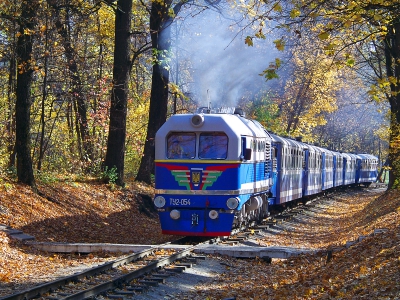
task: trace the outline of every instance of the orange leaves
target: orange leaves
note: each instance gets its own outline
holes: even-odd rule
[[[239,261],[229,260],[232,267],[221,279],[217,284],[208,285],[203,294],[213,299],[218,299],[216,290],[228,290],[239,299],[298,299],[329,299],[339,297],[347,299],[360,298],[373,299],[384,295],[388,298],[396,298],[394,288],[400,279],[398,271],[400,263],[400,216],[396,209],[400,206],[400,202],[397,191],[396,195],[386,195],[377,200],[377,194],[369,195],[369,193],[339,198],[330,204],[319,203],[305,215],[305,222],[300,222],[301,226],[296,226],[296,222],[289,221],[280,226],[284,230],[275,230],[271,236],[267,234],[262,238],[257,238],[257,243],[263,243],[276,246],[290,244],[295,246],[325,248],[338,240],[346,240],[359,235],[366,230],[370,234],[374,228],[392,228],[388,231],[366,238],[346,250],[335,251],[330,262],[326,262],[326,255],[322,254],[313,255],[311,254],[303,255],[286,260],[273,260],[272,265],[267,265],[260,260]]]
[[[283,223],[273,233],[257,237],[256,244],[272,246],[284,245],[308,248],[334,249],[333,246],[372,232],[377,228],[388,228],[388,230],[366,238],[347,249],[333,252],[333,258],[328,262],[326,258],[326,251],[315,254],[302,255],[285,260],[274,259],[270,265],[261,259],[243,260],[221,257],[215,259],[217,265],[222,266],[217,277],[212,281],[195,287],[196,292],[188,294],[186,298],[196,300],[229,298],[234,296],[238,299],[326,299],[337,298],[352,299],[356,298],[375,299],[380,297],[395,298],[395,288],[400,279],[400,197],[396,190],[379,197],[373,192],[335,197],[335,201],[317,203],[303,215],[298,215],[294,220]],[[1,208],[10,212],[6,215],[0,215],[10,221],[12,217],[17,227],[43,240],[80,242],[84,239],[88,241],[135,243],[161,243],[169,238],[160,234],[158,220],[145,217],[138,212],[137,194],[142,193],[151,195],[153,187],[132,183],[130,190],[110,191],[106,185],[81,183],[58,183],[51,186],[40,186],[40,190],[56,202],[38,196],[18,185],[0,194]],[[70,272],[83,264],[88,265],[109,259],[110,255],[95,253],[88,256],[40,254],[31,249],[22,249],[0,231],[0,285],[9,287],[29,281],[33,275],[43,281],[60,269]],[[300,226],[294,221],[304,216]],[[168,252],[163,248],[159,254]],[[124,227],[130,230],[119,230]]]
[[[0,273],[0,282],[6,282],[6,283],[10,282],[10,278],[11,274],[10,272],[5,272],[7,273]]]

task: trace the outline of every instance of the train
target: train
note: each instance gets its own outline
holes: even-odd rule
[[[155,134],[155,195],[153,202],[158,213],[163,234],[206,237],[229,236],[235,228],[242,228],[261,221],[270,215],[270,207],[283,207],[309,198],[335,188],[356,185],[368,186],[377,180],[378,158],[370,154],[357,154],[340,152],[303,142],[299,138],[295,139],[280,136],[268,131],[257,121],[246,117],[241,108],[220,108],[200,107],[195,113],[177,114],[171,116]]]

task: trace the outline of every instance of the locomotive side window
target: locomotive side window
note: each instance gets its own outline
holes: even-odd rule
[[[227,159],[228,143],[228,138],[226,134],[222,132],[210,132],[206,133],[201,133],[199,137],[199,159]]]
[[[168,135],[167,140],[167,158],[172,159],[177,159],[181,158],[190,159],[194,159],[196,150],[196,137],[195,133],[183,132],[176,132]]]

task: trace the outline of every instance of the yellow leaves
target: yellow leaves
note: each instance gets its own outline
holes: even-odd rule
[[[282,62],[281,61],[279,58],[276,58],[275,61],[275,66],[276,68],[280,68]]]
[[[353,22],[350,20],[346,20],[343,24],[345,28],[350,28],[348,27],[352,26]]]
[[[255,36],[258,38],[265,39],[266,38],[262,30],[262,28],[260,28],[258,32],[256,32]]]
[[[348,10],[352,10],[358,6],[358,3],[355,1],[349,1],[347,7]]]
[[[350,58],[351,59],[347,59],[346,64],[347,66],[352,67],[354,66],[355,62],[355,60]]]
[[[274,40],[273,42],[275,45],[276,49],[280,51],[284,51],[285,45],[285,43],[283,39],[276,39],[278,40]]]
[[[172,18],[176,17],[175,16],[175,13],[173,8],[171,6],[168,10],[168,16]]]
[[[324,46],[324,50],[326,51],[330,51],[334,50],[337,46],[336,43],[332,42],[332,43],[327,44],[329,45]]]
[[[281,65],[281,60],[278,58],[276,58],[274,63],[270,63],[269,67],[263,71],[260,75],[265,77],[268,80],[275,79],[273,78],[278,78],[276,71]]]
[[[389,75],[388,80],[390,83],[391,84],[395,85],[396,87],[398,83],[398,79],[397,78],[393,76],[390,76]]]
[[[179,86],[171,82],[169,82],[169,88],[171,93],[182,99],[187,99],[187,97],[184,93],[180,88]]]
[[[280,12],[282,12],[282,7],[278,1],[277,3],[275,3],[273,7],[273,11]]]
[[[24,35],[31,35],[35,33],[35,31],[27,28],[25,28],[24,31]]]
[[[294,19],[295,18],[300,16],[301,14],[300,10],[296,9],[292,9],[290,13],[290,17]]]
[[[385,78],[378,78],[377,80],[379,87],[383,88],[389,86],[390,86],[390,82]]]
[[[381,21],[383,17],[381,14],[374,14],[374,17],[373,17],[375,21]]]
[[[247,44],[249,46],[253,46],[253,38],[249,36],[248,35],[245,39],[245,44]]]
[[[330,36],[330,34],[328,32],[324,31],[322,31],[319,35],[318,33],[318,38],[321,40],[327,40]]]
[[[370,88],[367,93],[368,93],[369,96],[375,101],[379,103],[380,102],[381,102],[380,98],[381,100],[380,93],[381,95],[379,88],[375,85],[371,85]]]

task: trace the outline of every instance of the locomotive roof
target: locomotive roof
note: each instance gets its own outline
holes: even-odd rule
[[[241,138],[244,136],[270,139],[269,135],[257,121],[250,120],[238,114],[220,113],[197,113],[195,114],[179,114],[171,116],[161,127],[156,134],[155,141],[157,145],[155,151],[156,151],[155,155],[156,159],[163,159],[165,156],[166,142],[166,138],[170,133],[187,132],[196,132],[200,133],[209,132],[224,132],[228,137],[230,145],[237,148],[229,150],[227,160],[237,160],[239,156],[241,142]]]
[[[171,116],[163,126],[162,126],[157,134],[164,136],[170,132],[174,131],[177,132],[210,131],[208,132],[222,131],[230,134],[263,137],[268,137],[268,134],[258,122],[244,118],[238,114],[212,113],[208,114],[178,114]],[[202,118],[202,124],[197,126],[193,125],[192,118],[198,116]]]

